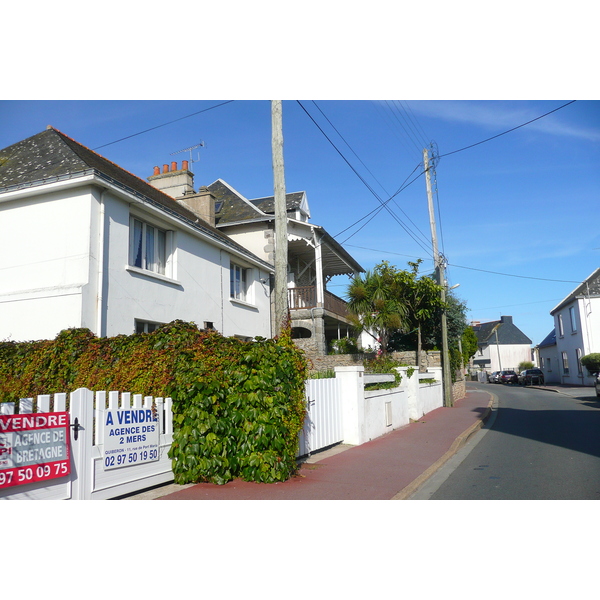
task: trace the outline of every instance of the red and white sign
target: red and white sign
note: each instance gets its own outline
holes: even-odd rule
[[[15,415],[0,415],[0,489],[35,482],[62,477],[70,474],[70,455],[69,412],[56,412]]]

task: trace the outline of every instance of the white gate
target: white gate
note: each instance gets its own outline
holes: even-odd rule
[[[309,455],[316,451],[343,441],[343,425],[341,399],[339,382],[337,378],[329,378],[325,379],[311,379],[306,382],[305,394],[307,405],[307,414],[303,430],[300,435],[299,456]]]
[[[171,398],[155,398],[116,392],[95,392],[82,388],[70,394],[69,409],[70,424],[71,474],[57,479],[0,489],[0,499],[109,499],[173,480],[172,465],[168,455],[173,436]],[[156,413],[159,432],[157,460],[113,469],[105,469],[104,442],[104,417],[107,410],[148,409]],[[66,394],[54,394],[53,403],[50,395],[37,396],[37,413],[61,412],[66,410]],[[19,400],[19,414],[29,414],[34,412],[34,401],[30,398]],[[3,415],[14,414],[14,403],[0,403],[0,410]]]

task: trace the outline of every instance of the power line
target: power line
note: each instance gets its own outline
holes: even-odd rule
[[[344,137],[314,100],[312,101],[315,106],[356,157],[367,170],[387,195],[389,196],[389,192],[385,188],[377,179],[375,176],[350,145]],[[428,239],[405,211],[394,201],[395,206],[400,210],[422,237],[426,244],[430,243]],[[374,211],[371,211],[367,216],[373,214],[373,217],[366,222],[362,227],[341,243],[343,243],[355,235],[369,223],[384,207],[382,203],[382,206]],[[385,205],[396,196],[400,190],[386,200]],[[419,166],[418,164],[407,178],[410,177]],[[366,218],[364,217],[357,222]],[[346,229],[349,229],[351,226]]]
[[[482,272],[492,274],[511,277],[536,280],[552,282],[581,284],[581,281],[565,280],[560,280],[519,275],[504,273],[464,266],[448,263],[449,266]],[[410,256],[408,255],[400,254],[389,251],[378,249],[369,248],[348,244],[349,247],[354,247],[375,252],[403,256]],[[421,260],[432,260],[429,258],[415,257],[413,258],[421,258]]]
[[[139,132],[102,145],[92,149],[97,150],[116,143],[129,139],[148,132],[171,124],[191,117],[196,115],[219,107],[234,101],[230,100],[193,113],[176,119]]]
[[[445,157],[454,154],[474,147],[492,140],[532,123],[545,117],[575,102],[575,100],[567,103],[534,119],[533,119],[506,131],[476,143],[457,150],[440,155],[437,157],[440,158]]]
[[[296,101],[315,125],[321,132],[346,163],[380,203],[396,221],[417,244],[427,252],[428,252],[428,248],[425,247],[402,222],[389,208],[372,188],[358,172],[339,149],[327,135],[300,101]]]

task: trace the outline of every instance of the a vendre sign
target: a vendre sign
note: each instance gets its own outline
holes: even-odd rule
[[[69,412],[56,412],[15,415],[0,415],[0,489],[20,485],[62,477],[70,474],[70,455]]]

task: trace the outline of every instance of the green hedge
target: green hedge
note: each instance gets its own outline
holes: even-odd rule
[[[275,340],[259,339],[251,343],[224,337],[213,331],[200,331],[194,324],[175,321],[150,334],[97,338],[87,329],[64,330],[54,340],[18,343],[0,342],[0,403],[25,397],[71,391],[80,387],[96,390],[116,390],[147,395],[173,397],[174,438],[170,453],[176,483],[212,482],[222,484],[236,477],[250,481],[271,482],[286,480],[295,473],[298,439],[305,417],[304,385],[309,370],[303,353],[294,345],[288,333]]]

